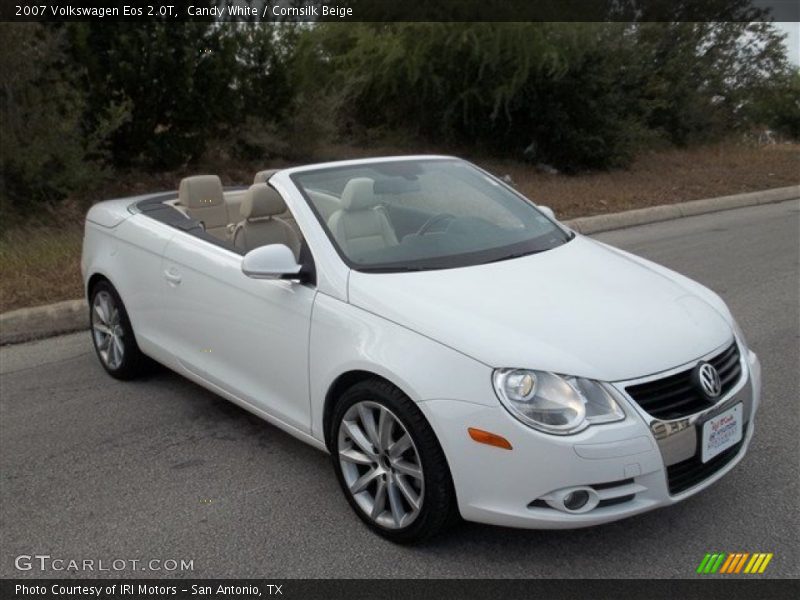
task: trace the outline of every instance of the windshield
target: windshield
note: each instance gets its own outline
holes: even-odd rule
[[[385,272],[461,267],[508,259],[551,249],[567,242],[571,237],[522,197],[494,178],[466,162],[454,159],[424,159],[371,163],[298,172],[290,176],[315,211],[341,256],[350,267],[363,271]]]

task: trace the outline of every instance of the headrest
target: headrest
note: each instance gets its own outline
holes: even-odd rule
[[[265,217],[269,217],[281,214],[286,211],[286,203],[276,190],[263,183],[249,187],[245,195],[240,210],[242,217],[246,219]]]
[[[347,182],[341,196],[341,206],[346,211],[354,211],[368,209],[376,205],[377,201],[374,192],[374,180],[369,178],[353,178]]]
[[[179,204],[188,208],[201,208],[220,205],[224,204],[223,190],[220,178],[215,175],[198,175],[185,178],[181,180],[179,188]]]
[[[253,184],[265,183],[275,174],[280,170],[278,169],[266,169],[256,173],[253,180]]]

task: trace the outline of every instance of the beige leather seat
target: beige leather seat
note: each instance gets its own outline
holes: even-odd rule
[[[398,244],[396,235],[384,211],[378,208],[378,201],[374,193],[374,181],[369,178],[353,178],[346,184],[341,197],[341,209],[333,213],[328,221],[328,225],[335,239],[348,255],[355,256]]]
[[[228,216],[223,194],[223,189],[220,178],[215,175],[197,175],[182,179],[180,183],[178,203],[184,208],[189,216],[203,223],[206,231],[210,234],[223,240],[228,238]]]
[[[280,169],[266,169],[256,173],[253,180],[253,184],[266,183],[273,175],[277,173]]]
[[[250,187],[246,194],[241,207],[241,214],[244,220],[237,225],[233,237],[233,242],[236,247],[246,252],[261,246],[271,244],[285,244],[292,250],[296,258],[299,258],[301,240],[292,227],[276,215],[286,213],[287,209],[284,199],[272,188],[262,183]]]
[[[280,169],[266,169],[256,173],[254,177],[253,184],[265,184],[274,175],[280,171]],[[279,218],[289,224],[294,230],[298,237],[302,239],[302,235],[294,217],[288,210],[280,215]]]

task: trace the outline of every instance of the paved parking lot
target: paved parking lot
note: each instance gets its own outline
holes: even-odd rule
[[[13,559],[20,554],[46,554],[64,559],[193,560],[194,569],[176,574],[198,577],[690,577],[706,551],[774,552],[766,576],[800,576],[799,460],[800,432],[800,310],[799,305],[800,205],[797,201],[725,212],[602,234],[597,238],[658,261],[708,285],[727,300],[763,364],[764,396],[750,453],[734,471],[709,490],[677,506],[597,528],[571,531],[523,531],[467,524],[421,547],[398,547],[371,534],[352,513],[337,486],[328,457],[165,369],[142,381],[121,383],[108,378],[97,362],[86,332],[0,350],[0,577],[42,576],[36,571],[16,572]],[[171,573],[147,572],[148,578]],[[143,575],[132,570],[115,575]]]

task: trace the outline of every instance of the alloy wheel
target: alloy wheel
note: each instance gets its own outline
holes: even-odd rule
[[[424,499],[424,476],[420,456],[412,438],[400,419],[386,407],[375,402],[363,401],[356,403],[347,410],[340,424],[337,445],[339,462],[347,488],[358,506],[374,522],[388,529],[399,529],[410,525],[419,515]]]
[[[121,322],[121,314],[112,295],[107,290],[101,290],[94,297],[91,315],[92,327],[94,341],[101,359],[110,370],[117,370],[123,362],[125,350],[124,335],[124,329]]]

